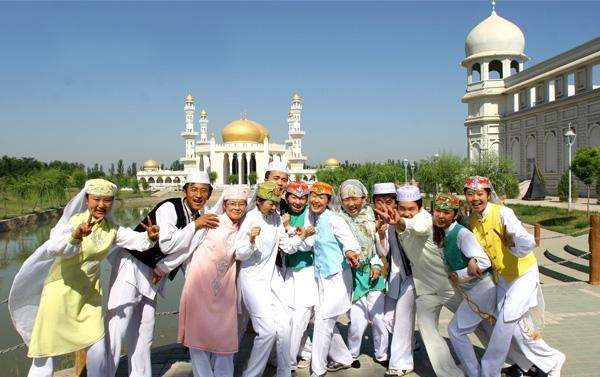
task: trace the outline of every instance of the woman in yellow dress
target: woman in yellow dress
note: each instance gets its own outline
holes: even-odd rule
[[[52,229],[49,240],[37,249],[22,266],[13,283],[9,299],[9,307],[14,325],[29,346],[28,354],[33,360],[28,377],[50,377],[54,374],[54,357],[83,349],[87,349],[87,375],[91,377],[104,377],[107,372],[107,355],[104,337],[104,318],[102,292],[100,284],[100,264],[114,245],[142,251],[152,247],[158,236],[158,226],[149,223],[145,234],[115,225],[111,215],[112,206],[117,187],[105,179],[93,179],[87,181],[83,190],[68,203],[58,224]]]

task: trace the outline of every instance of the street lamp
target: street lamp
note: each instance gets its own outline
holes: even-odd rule
[[[407,172],[408,167],[408,163],[409,161],[405,158],[403,161],[404,168],[405,174],[405,184],[407,184],[408,180],[408,170]]]
[[[572,185],[571,168],[571,164],[572,146],[575,142],[576,136],[571,127],[571,123],[569,123],[569,128],[564,134],[564,140],[568,147],[568,211],[572,210],[571,209],[572,197]]]
[[[410,166],[411,166],[411,180],[414,181],[414,174],[416,165],[414,161],[413,161]]]

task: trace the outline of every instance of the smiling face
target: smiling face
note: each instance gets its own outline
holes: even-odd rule
[[[387,208],[395,208],[397,207],[396,196],[395,194],[379,194],[373,196],[373,201],[375,205],[375,208],[381,211],[385,210]]]
[[[102,220],[111,209],[114,201],[114,197],[110,196],[99,196],[88,194],[86,197],[86,203],[89,210],[94,218],[98,220]]]
[[[314,214],[319,215],[325,211],[330,200],[330,196],[326,194],[317,194],[311,191],[309,198],[309,202],[311,210]]]
[[[398,211],[401,217],[406,218],[413,218],[420,210],[420,208],[416,201],[401,201],[399,202],[398,203]]]
[[[262,199],[258,198],[260,199],[257,199],[256,205],[259,210],[263,215],[268,216],[274,215],[276,213],[278,206],[279,208],[279,203],[271,200]]]
[[[343,208],[349,215],[353,217],[357,215],[363,207],[366,199],[367,198],[363,196],[361,197],[350,197],[343,199],[342,200],[342,204]]]
[[[191,209],[195,211],[199,211],[203,209],[206,203],[211,195],[211,186],[207,184],[197,183],[190,183],[185,185],[183,191],[185,198],[186,202]]]
[[[289,179],[289,177],[287,173],[280,171],[269,171],[267,174],[266,181],[268,181],[276,183],[281,193],[285,192]]]
[[[289,192],[286,196],[286,201],[288,205],[292,210],[293,212],[298,213],[302,211],[306,205],[308,201],[308,195],[304,195],[300,197],[290,193]]]
[[[436,208],[434,211],[433,221],[434,225],[443,229],[448,228],[452,223],[457,218],[458,214],[456,210],[448,209],[450,210],[444,210]]]
[[[465,196],[468,203],[473,210],[479,214],[482,214],[486,207],[489,199],[489,192],[485,189],[474,190],[470,189],[465,189]]]
[[[225,213],[226,213],[233,223],[237,223],[241,218],[244,214],[247,204],[246,200],[240,199],[232,199],[224,201],[223,205],[225,209]]]

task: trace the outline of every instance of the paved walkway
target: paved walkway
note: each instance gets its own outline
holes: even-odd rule
[[[508,199],[504,202],[507,204],[519,204],[533,206],[551,207],[568,209],[568,203],[559,201],[558,197],[546,197],[546,200],[532,201],[528,200],[512,199]],[[572,203],[572,209],[577,210],[583,211],[587,211],[587,198],[579,198]],[[595,212],[600,212],[600,204],[598,204],[597,198],[590,198],[590,211]]]
[[[598,332],[600,320],[600,286],[591,286],[586,283],[566,283],[554,284],[548,283],[543,286],[546,302],[546,326],[544,332],[544,338],[567,355],[567,361],[563,370],[563,376],[574,377],[591,377],[599,375],[600,365],[600,344]],[[153,377],[192,377],[188,351],[175,343],[153,349]],[[368,328],[364,342],[360,369],[351,369],[327,374],[332,377],[383,376],[385,369],[371,360],[372,345]],[[410,376],[434,377],[424,349],[415,352],[416,372]],[[251,345],[251,336],[246,336],[240,352],[236,358],[236,376],[240,376],[249,353]],[[450,319],[450,313],[444,310],[441,316],[440,330],[445,334],[447,325]],[[117,377],[126,377],[126,362],[123,358]],[[263,376],[274,376],[274,369],[268,367]],[[305,369],[296,374],[301,377],[307,377],[309,372]],[[339,329],[345,332],[347,326],[342,322]]]

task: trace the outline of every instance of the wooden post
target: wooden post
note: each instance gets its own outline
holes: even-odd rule
[[[541,225],[538,223],[537,222],[534,226],[534,235],[535,243],[537,247],[540,247],[541,243]]]
[[[84,349],[85,350],[80,350],[75,352],[75,375],[78,377],[86,376],[86,350]]]
[[[591,256],[589,260],[590,271],[589,274],[589,283],[593,285],[600,285],[600,215],[595,214],[590,216],[589,245],[589,249]]]

